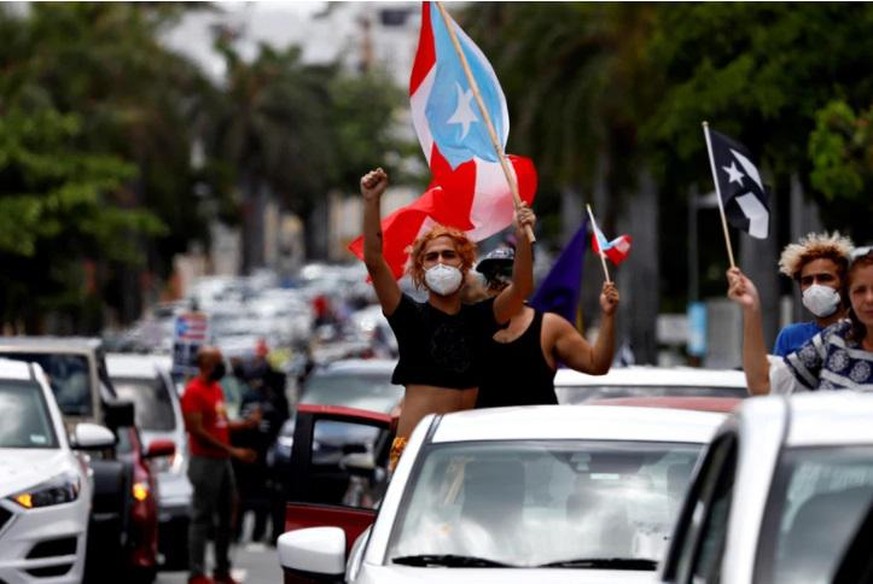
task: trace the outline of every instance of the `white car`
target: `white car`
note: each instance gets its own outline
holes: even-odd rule
[[[171,440],[175,446],[173,457],[159,457],[151,461],[153,472],[157,472],[159,546],[164,568],[184,568],[187,564],[187,537],[193,488],[187,476],[187,437],[179,397],[170,374],[172,364],[169,356],[155,355],[110,353],[106,355],[106,364],[109,376],[119,397],[134,403],[136,423],[145,446],[158,439]]]
[[[287,532],[278,538],[279,557],[286,577],[317,575],[325,580],[339,577],[358,584],[405,582],[526,582],[651,582],[698,455],[726,415],[721,413],[622,406],[533,406],[469,411],[425,418],[416,428],[385,493],[374,523],[357,538],[347,558],[345,532],[340,527],[320,526]],[[347,460],[346,467],[371,466],[361,460]],[[286,525],[297,525],[297,518],[289,514]]]
[[[710,445],[692,483],[662,567],[662,583],[719,582],[723,584],[772,583],[798,584],[826,582],[857,584],[871,580],[851,573],[852,566],[842,561],[843,553],[872,507],[873,490],[873,396],[846,391],[760,397],[745,400],[739,410],[725,421]],[[864,555],[869,562],[869,536],[864,543]]]
[[[90,423],[79,423],[74,430],[72,447],[68,440],[61,414],[42,369],[33,363],[0,359],[0,409],[3,421],[0,425],[0,582],[15,584],[42,582],[79,584],[83,577],[93,486],[86,457],[73,449],[102,449],[114,446],[115,436],[106,428]]]
[[[744,398],[748,396],[745,375],[741,370],[696,368],[692,367],[665,367],[642,365],[634,365],[625,367],[614,367],[603,376],[590,376],[565,367],[557,370],[554,382],[556,395],[560,404],[578,404],[602,398],[624,397],[675,396],[736,397]]]

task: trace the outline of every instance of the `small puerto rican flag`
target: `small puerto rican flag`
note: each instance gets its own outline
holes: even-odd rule
[[[622,235],[609,242],[596,224],[593,224],[592,245],[592,249],[595,253],[605,255],[613,264],[617,266],[627,258],[631,247],[632,239],[629,235]]]

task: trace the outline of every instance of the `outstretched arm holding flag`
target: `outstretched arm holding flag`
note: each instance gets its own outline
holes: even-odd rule
[[[427,291],[427,302],[419,302],[401,291],[384,255],[379,217],[381,197],[388,186],[388,175],[381,169],[376,169],[361,177],[360,186],[364,202],[363,249],[365,263],[384,314],[398,341],[399,359],[391,381],[406,388],[397,429],[397,438],[391,449],[391,466],[396,465],[409,434],[423,417],[432,413],[446,413],[472,408],[475,404],[477,388],[488,372],[483,369],[481,346],[507,322],[511,315],[522,309],[524,300],[532,289],[532,267],[530,243],[521,237],[519,258],[513,265],[512,284],[495,298],[469,305],[461,303],[462,284],[475,259],[475,244],[460,230],[435,224],[413,242],[407,269],[414,285]],[[536,215],[523,204],[516,212],[516,223],[520,235],[526,227],[533,227]]]

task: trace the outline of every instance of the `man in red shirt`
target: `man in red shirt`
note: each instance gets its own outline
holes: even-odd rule
[[[257,412],[247,420],[233,421],[228,420],[223,391],[218,381],[227,373],[221,353],[217,348],[206,346],[198,352],[197,360],[199,374],[188,382],[181,402],[188,434],[190,455],[188,475],[193,487],[192,512],[189,530],[189,584],[237,584],[230,574],[229,546],[231,535],[231,522],[237,494],[230,458],[252,463],[257,456],[253,450],[231,447],[228,433],[234,430],[257,427],[261,415]],[[215,568],[213,578],[206,576],[205,551],[208,534],[214,526]]]

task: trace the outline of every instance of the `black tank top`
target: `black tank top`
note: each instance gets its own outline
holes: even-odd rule
[[[518,338],[508,343],[497,342],[491,338],[484,348],[483,380],[479,387],[476,408],[519,405],[558,404],[554,389],[554,378],[555,372],[546,361],[541,346],[541,336],[543,313],[536,309],[530,325]]]

